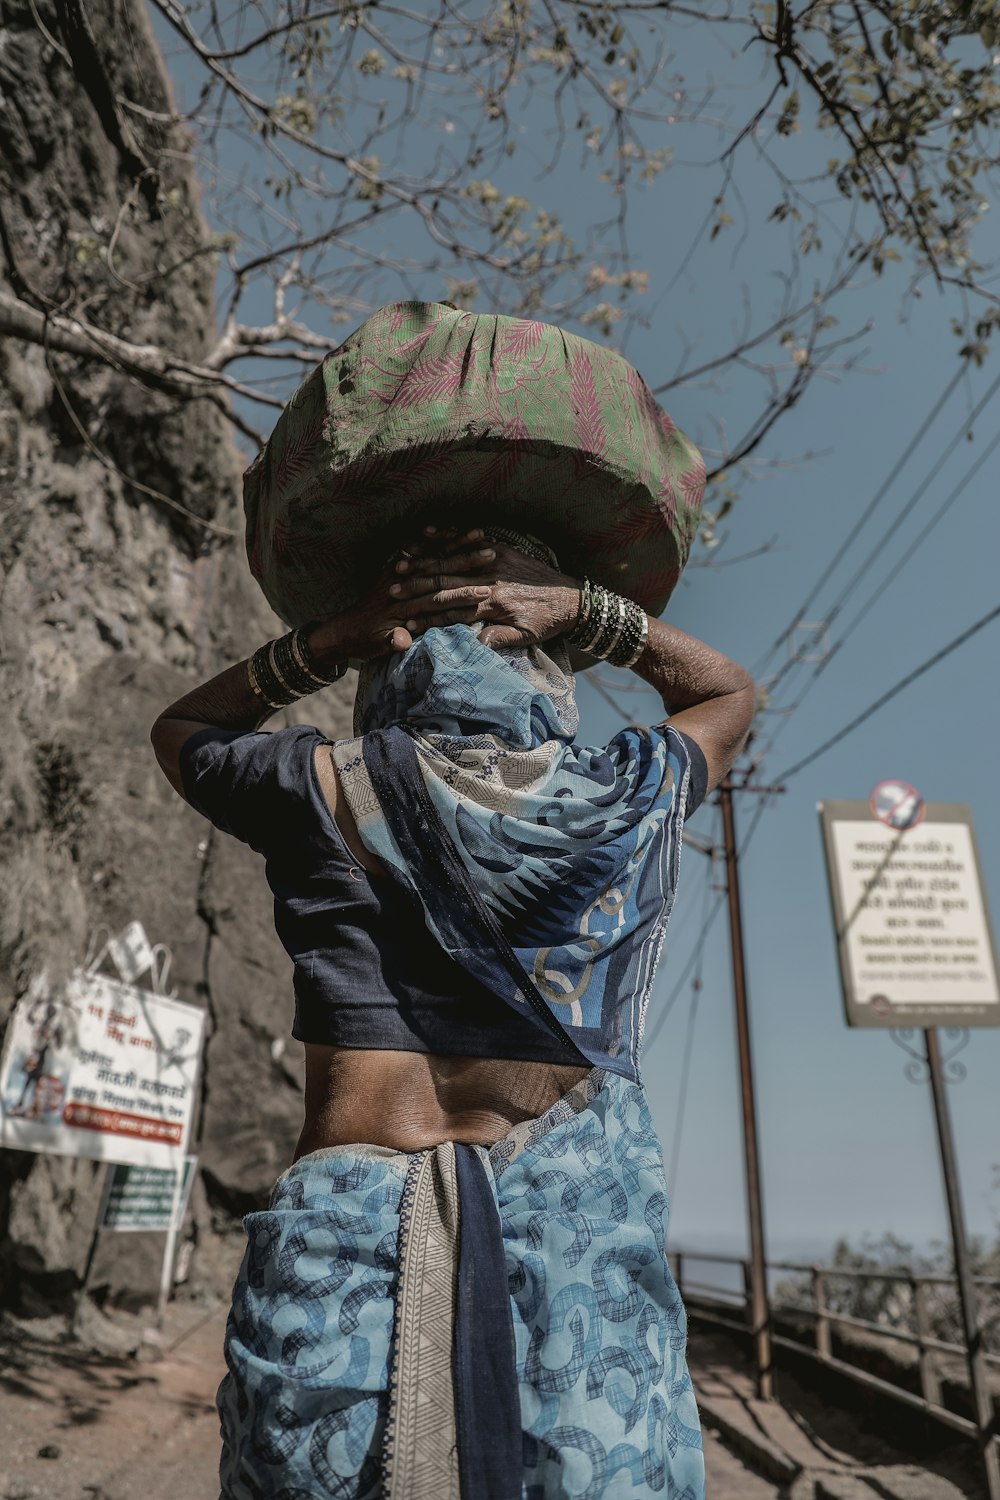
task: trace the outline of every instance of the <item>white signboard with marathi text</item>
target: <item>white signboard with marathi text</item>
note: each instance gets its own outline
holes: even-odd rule
[[[104,975],[80,970],[64,988],[49,993],[41,984],[19,1002],[9,1026],[0,1078],[0,1146],[152,1167],[171,1167],[180,1161],[188,1138],[195,1099],[205,1017],[203,1010]]]
[[[1000,993],[997,960],[969,810],[964,804],[926,803],[919,821],[903,829],[877,819],[869,803],[832,801],[820,806],[848,1025],[881,1027],[1000,1026]]]

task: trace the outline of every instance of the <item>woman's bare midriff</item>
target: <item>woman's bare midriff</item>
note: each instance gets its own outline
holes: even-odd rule
[[[396,1051],[350,1049],[306,1044],[306,1117],[296,1156],[327,1147],[363,1143],[408,1151],[423,1150],[448,1140],[492,1146],[516,1125],[543,1113],[587,1074],[589,1067]],[[351,855],[373,878],[386,878],[384,869],[363,844],[348,805],[341,793],[330,746],[319,746],[315,754],[316,777]]]
[[[586,1075],[588,1067],[534,1062],[432,1055],[397,1051],[362,1050],[306,1045],[306,1117],[296,1156],[327,1147],[365,1143],[406,1151],[419,1151],[449,1140],[492,1146],[520,1122],[538,1117]]]

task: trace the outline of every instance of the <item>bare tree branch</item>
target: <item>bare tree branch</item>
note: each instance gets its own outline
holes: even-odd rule
[[[81,0],[30,0],[36,27],[93,100],[133,186],[115,218],[59,253],[93,255],[104,271],[75,303],[55,260],[29,284],[0,221],[13,292],[0,297],[0,330],[74,356],[101,360],[180,401],[208,395],[254,441],[253,409],[278,408],[303,369],[338,341],[333,326],[359,320],[381,300],[438,297],[568,324],[626,347],[636,327],[659,327],[669,294],[693,264],[710,264],[731,307],[727,334],[708,345],[680,326],[673,374],[651,371],[657,394],[734,381],[754,399],[742,434],[720,432],[714,476],[774,461],[773,438],[812,380],[856,369],[866,325],[832,339],[829,333],[859,280],[900,259],[913,290],[929,276],[955,300],[961,357],[982,360],[1000,320],[994,265],[979,266],[973,252],[986,179],[995,171],[1000,94],[991,53],[1000,40],[990,0],[925,0],[916,14],[907,0],[775,0],[773,18],[758,4],[658,0],[491,0],[481,7],[440,0],[421,6],[356,0],[310,7],[260,0],[248,7],[149,0],[152,9],[185,50],[177,100],[123,97],[94,53]],[[150,295],[217,255],[219,314],[195,360],[129,337]],[[150,211],[183,214],[153,187],[175,156],[191,160],[204,182],[211,236],[186,226],[154,272],[129,251]],[[712,31],[725,39],[739,81],[689,79],[677,36]],[[744,287],[736,265],[776,223],[783,246],[773,280]],[[540,195],[579,143],[573,234]],[[648,270],[634,262],[636,212],[664,214],[663,258]],[[670,171],[697,164],[688,234]],[[834,155],[823,168],[786,145],[803,130]],[[43,23],[56,3],[67,26],[64,45]],[[767,62],[762,74],[740,62],[745,50]],[[774,200],[761,202],[761,176],[774,187]],[[752,157],[754,192],[746,191],[746,156]],[[823,263],[807,279],[807,254]]]

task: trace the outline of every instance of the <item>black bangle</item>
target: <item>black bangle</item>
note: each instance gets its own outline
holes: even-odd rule
[[[619,595],[611,593],[608,597],[608,605],[607,618],[597,638],[589,648],[590,654],[600,659],[606,659],[621,633],[625,620],[625,600]]]
[[[631,656],[639,640],[641,628],[639,618],[640,610],[631,600],[625,600],[625,618],[618,638],[607,652],[607,659],[612,665],[619,666]]]
[[[297,698],[315,691],[315,686],[296,661],[289,634],[271,642],[271,660],[273,667],[283,686]]]
[[[576,622],[566,638],[568,645],[596,658],[607,660],[614,666],[625,667],[633,665],[645,648],[648,632],[648,617],[640,605],[626,597],[613,593],[585,577],[582,586]]]
[[[595,645],[604,631],[609,616],[611,596],[603,586],[591,583],[591,607],[588,631],[579,642],[579,649],[589,654],[593,654]]]
[[[609,658],[612,664],[618,667],[627,668],[634,666],[645,650],[648,639],[649,617],[641,606],[630,600],[627,604],[629,618],[622,636]]]
[[[329,685],[343,677],[349,668],[346,660],[335,663],[331,669],[324,671],[317,662],[309,644],[308,633],[315,625],[315,621],[294,630],[291,637],[293,649],[300,657],[304,671],[315,680],[317,687]]]
[[[253,653],[247,664],[248,683],[253,693],[272,709],[287,706],[337,680],[347,671],[347,663],[338,663],[330,675],[320,671],[309,649],[304,626],[294,631],[268,642]]]
[[[275,672],[272,657],[273,642],[269,642],[256,650],[248,662],[248,681],[251,688],[271,709],[286,706],[295,701],[297,695],[291,691]]]

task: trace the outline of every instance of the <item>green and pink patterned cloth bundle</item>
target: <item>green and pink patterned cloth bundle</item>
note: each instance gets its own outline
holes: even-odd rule
[[[362,598],[387,556],[428,522],[506,527],[536,536],[553,549],[563,568],[633,598],[652,614],[662,613],[696,536],[706,472],[699,452],[659,406],[644,381],[618,353],[542,322],[459,311],[443,304],[406,302],[380,309],[317,366],[294,394],[244,479],[248,560],[253,574],[276,613],[292,626],[341,612]]]

